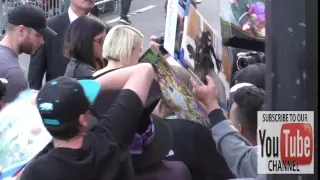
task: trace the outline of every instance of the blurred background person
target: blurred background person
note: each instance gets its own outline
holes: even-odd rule
[[[65,33],[70,24],[79,17],[89,15],[89,13],[93,8],[95,4],[95,0],[88,1],[78,0],[71,0],[71,3],[69,9],[63,13],[48,19],[48,26],[54,30],[58,35],[54,38],[47,40],[45,44],[40,47],[35,53],[31,55],[28,74],[28,79],[30,88],[35,89],[40,89],[42,86],[44,74],[45,74],[45,82],[49,81],[65,74],[66,67],[69,62],[68,58],[64,56],[64,39]]]
[[[0,42],[0,78],[4,78],[8,81],[6,94],[2,98],[2,103],[12,102],[18,95],[22,91],[28,88],[28,83],[26,78],[25,73],[20,64],[18,56],[22,53],[30,54],[36,51],[44,42],[44,37],[48,39],[57,34],[46,25],[46,14],[40,7],[31,5],[19,5],[10,12],[8,16],[8,23],[6,26],[6,33],[3,38]],[[28,17],[29,19],[23,17]]]
[[[83,16],[75,20],[69,27],[66,32],[64,45],[65,49],[66,57],[70,57],[70,62],[68,63],[67,68],[65,74],[67,76],[79,78],[90,78],[96,71],[101,69],[105,67],[106,63],[102,56],[102,48],[106,35],[109,31],[112,28],[102,22],[97,18],[88,16]]]
[[[129,19],[128,17],[128,13],[129,13],[132,0],[121,0],[121,7],[120,18],[119,22],[126,25],[130,25],[132,23]]]

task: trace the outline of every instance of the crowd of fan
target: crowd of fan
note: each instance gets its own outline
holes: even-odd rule
[[[187,119],[168,118],[174,113],[162,95],[153,66],[145,63],[137,63],[141,55],[144,35],[132,26],[122,25],[110,26],[87,14],[93,6],[80,0],[71,0],[71,6],[67,12],[47,20],[42,9],[29,5],[18,6],[9,15],[5,35],[0,44],[0,78],[5,78],[8,82],[6,95],[2,98],[4,106],[14,100],[20,92],[30,87],[39,91],[36,101],[44,125],[53,138],[52,142],[27,165],[21,175],[20,180],[33,180],[100,179],[107,180],[116,179],[123,180],[131,179],[196,180],[248,178],[260,179],[266,177],[257,174],[257,152],[258,148],[256,140],[257,120],[257,111],[263,110],[265,95],[264,88],[265,64],[256,64],[250,65],[238,72],[234,77],[235,85],[231,88],[229,110],[226,114],[218,104],[215,83],[211,78],[207,77],[207,85],[193,85],[195,97],[206,106],[211,125],[210,129]],[[22,53],[32,54],[27,79],[18,59],[18,55]],[[44,73],[47,82],[42,86]],[[49,103],[51,108],[41,108]]]

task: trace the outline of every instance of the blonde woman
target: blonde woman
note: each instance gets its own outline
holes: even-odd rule
[[[143,46],[143,40],[144,36],[140,31],[130,26],[124,25],[116,25],[109,31],[104,41],[102,55],[104,59],[107,59],[108,63],[105,68],[96,72],[93,76],[96,77],[109,72],[112,70],[137,64],[140,57]]]
[[[137,128],[136,135],[126,143],[131,143],[130,151],[132,156],[132,163],[136,176],[134,180],[147,178],[151,179],[168,180],[174,179],[190,180],[191,176],[187,167],[181,162],[169,162],[163,161],[172,147],[173,139],[170,127],[166,123],[163,119],[150,115],[158,103],[162,95],[160,87],[156,80],[154,81],[151,86],[145,107],[143,108],[140,119],[140,123]],[[102,55],[108,62],[107,67],[94,73],[94,78],[97,78],[105,74],[117,69],[130,66],[137,64],[141,54],[143,39],[142,33],[133,27],[125,25],[117,25],[112,28],[107,35],[104,42]],[[101,93],[94,104],[96,114],[99,116],[106,116],[111,104],[107,102],[113,102],[117,96],[119,92],[115,92]],[[159,170],[157,169],[163,169],[161,172],[161,177],[153,177],[158,173],[152,173]],[[161,142],[151,137],[160,137]],[[175,174],[173,168],[178,172],[185,172],[183,173]]]

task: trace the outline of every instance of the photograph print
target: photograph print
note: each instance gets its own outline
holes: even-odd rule
[[[197,10],[193,6],[189,6],[188,12],[188,16],[185,17],[185,23],[184,34],[182,44],[183,52],[184,52],[183,56],[184,62],[188,65],[189,69],[193,71],[205,85],[206,83],[206,75],[208,75],[214,79],[218,90],[219,102],[222,107],[226,107],[229,94],[229,90],[231,67],[231,63],[227,53],[222,45],[221,36],[214,30]]]

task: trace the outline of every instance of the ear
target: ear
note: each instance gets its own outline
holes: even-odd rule
[[[241,135],[242,133],[243,135],[243,128],[241,124],[239,124],[238,123],[237,128]]]
[[[79,123],[81,127],[87,127],[88,125],[88,119],[89,117],[87,112],[85,113],[80,115],[79,118]]]
[[[17,26],[17,31],[19,35],[19,36],[23,36],[26,30],[26,27],[22,25],[18,25],[20,26]]]

